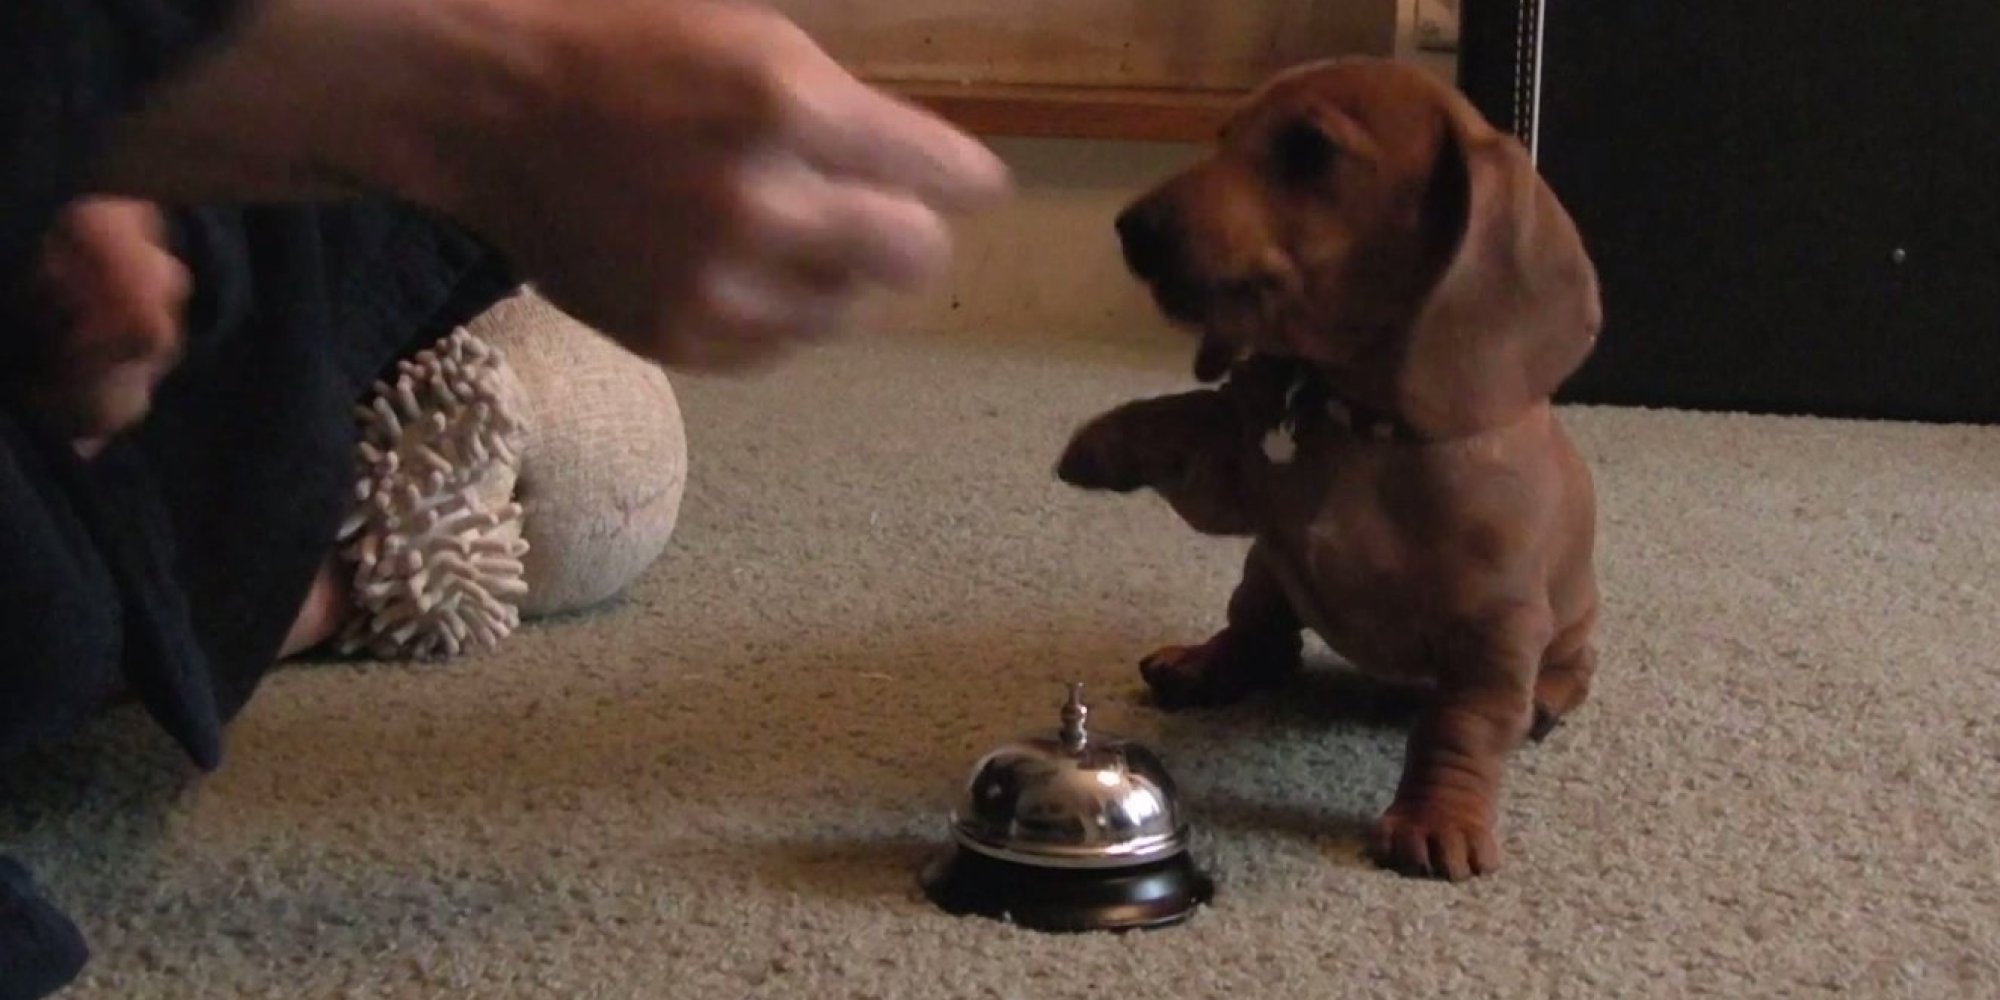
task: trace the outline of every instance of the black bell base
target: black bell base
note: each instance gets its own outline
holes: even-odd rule
[[[921,881],[927,896],[945,911],[959,915],[977,915],[1005,921],[1033,930],[1056,933],[1153,929],[1179,924],[1213,898],[1213,881],[1197,869],[1187,851],[1167,859],[1124,868],[1096,869],[1045,868],[1002,860],[955,846],[926,865]]]

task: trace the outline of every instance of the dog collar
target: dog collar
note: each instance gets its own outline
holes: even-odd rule
[[[1279,423],[1266,432],[1262,445],[1266,457],[1275,464],[1288,464],[1296,454],[1298,434],[1305,428],[1324,420],[1354,436],[1376,441],[1419,443],[1424,438],[1405,422],[1385,413],[1353,403],[1337,394],[1320,373],[1308,366],[1299,365],[1287,386]]]

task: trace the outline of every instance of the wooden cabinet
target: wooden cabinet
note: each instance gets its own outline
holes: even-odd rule
[[[931,106],[971,129],[985,134],[1171,140],[1205,140],[1234,102],[1272,72],[1300,62],[1348,53],[1390,54],[1396,40],[1397,0],[775,0],[774,5],[805,27],[837,58],[862,76]]]

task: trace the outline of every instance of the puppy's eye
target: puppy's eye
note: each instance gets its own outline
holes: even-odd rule
[[[1331,137],[1316,124],[1305,120],[1296,120],[1280,128],[1273,138],[1273,157],[1279,171],[1287,180],[1306,181],[1322,176],[1332,165],[1340,150]]]

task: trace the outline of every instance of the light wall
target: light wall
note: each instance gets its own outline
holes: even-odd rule
[[[1029,332],[1053,332],[1096,339],[1152,338],[1167,329],[1120,260],[1112,221],[1126,202],[1202,153],[1200,146],[1079,140],[991,139],[990,144],[1012,165],[1018,186],[1017,198],[1004,208],[968,222],[961,228],[958,261],[950,278],[934,292],[920,297],[873,303],[869,319],[879,328],[1001,336]],[[1414,41],[1417,0],[1399,0],[1395,55],[1451,80],[1454,56],[1419,50]]]
[[[871,322],[890,328],[1003,336],[1019,332],[1056,333],[1094,338],[1146,336],[1164,329],[1147,298],[1123,268],[1111,222],[1121,207],[1134,196],[1199,155],[1197,146],[1060,140],[993,140],[991,144],[1013,167],[1018,188],[1013,202],[962,224],[956,266],[949,279],[929,295],[877,304]]]

